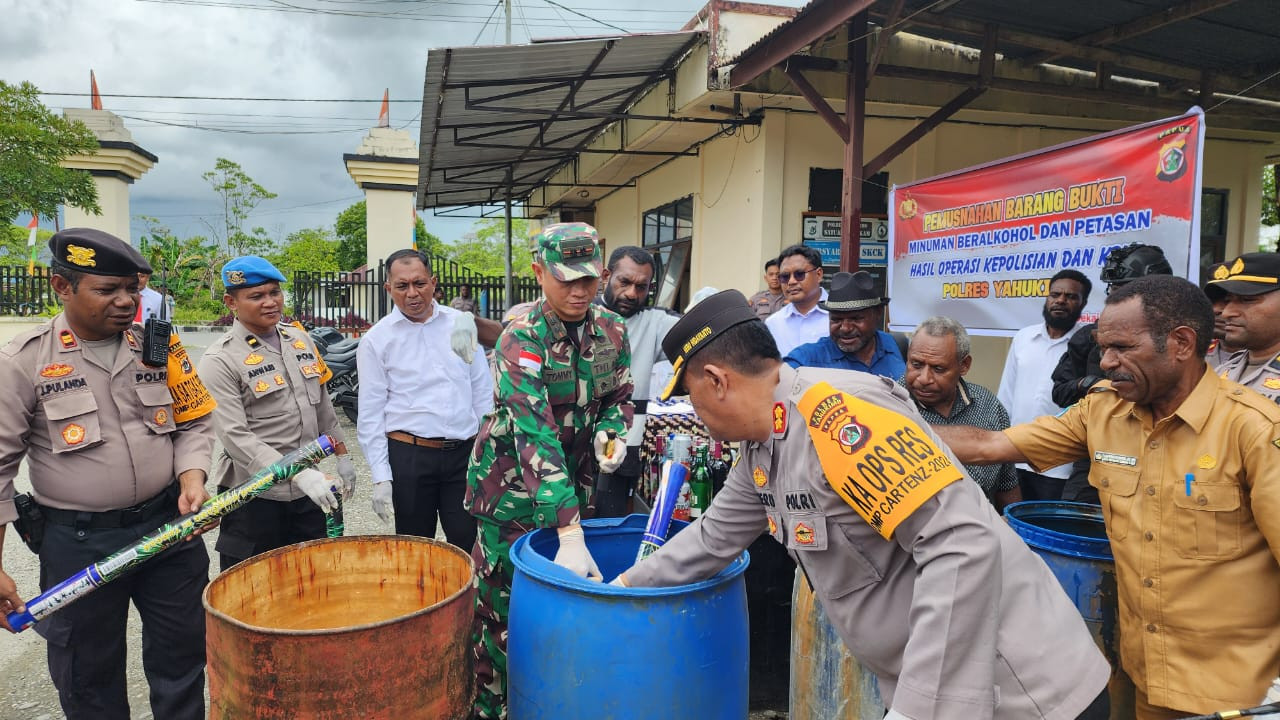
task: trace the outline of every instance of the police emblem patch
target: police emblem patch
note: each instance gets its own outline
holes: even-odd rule
[[[1197,463],[1198,468],[1207,470],[1215,468],[1217,462],[1213,455],[1205,454],[1198,458]]]
[[[282,375],[276,374],[273,379],[276,385],[284,385],[285,381]]]
[[[153,416],[153,422],[157,425],[162,425],[166,424],[168,417],[166,410],[162,409],[158,409]]]
[[[293,348],[301,350],[306,349],[306,345],[304,341],[300,340],[295,340],[292,344]]]
[[[72,264],[82,267],[92,267],[96,266],[95,253],[95,249],[68,244],[66,247],[66,261]]]
[[[235,270],[227,273],[227,278],[231,285],[239,285],[245,283],[245,277],[243,271]]]
[[[83,427],[74,423],[70,423],[61,430],[61,436],[68,445],[76,445],[84,441],[86,434]]]
[[[803,545],[810,545],[814,543],[815,538],[813,528],[804,523],[798,523],[794,529],[794,535],[797,543]]]
[[[1266,378],[1263,382],[1264,386],[1269,389],[1280,389],[1280,378]]]
[[[45,366],[40,372],[41,376],[47,378],[55,378],[62,377],[69,374],[73,371],[73,366],[66,364],[58,363],[54,363]]]
[[[849,422],[841,427],[836,433],[835,438],[844,452],[851,455],[865,445],[871,434],[870,430],[867,426],[857,422],[857,418],[851,417]]]
[[[757,466],[753,471],[753,481],[757,487],[764,487],[767,483],[768,478],[763,468]]]

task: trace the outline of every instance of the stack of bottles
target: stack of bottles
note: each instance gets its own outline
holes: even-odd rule
[[[645,483],[652,482],[656,487],[653,505],[637,556],[637,561],[646,557],[665,543],[671,519],[690,521],[700,517],[710,506],[713,496],[722,488],[731,466],[724,456],[724,449],[720,442],[695,441],[691,435],[674,433],[665,438],[659,438],[657,444],[659,452],[646,469]]]

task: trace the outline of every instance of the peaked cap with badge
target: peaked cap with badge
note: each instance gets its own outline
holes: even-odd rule
[[[683,374],[689,359],[718,336],[733,327],[746,322],[761,322],[742,293],[736,290],[725,290],[711,296],[694,306],[671,328],[662,341],[663,352],[673,363],[673,376],[660,395],[660,399],[665,401],[673,395],[686,394],[687,390],[683,386]]]
[[[889,298],[881,296],[876,290],[874,279],[867,271],[858,271],[853,273],[840,272],[833,276],[827,300],[818,303],[821,308],[829,312],[850,312],[882,306],[889,304]]]
[[[109,233],[91,228],[68,228],[52,235],[49,240],[49,247],[52,252],[54,264],[74,271],[103,276],[125,277],[145,273],[151,273],[152,269],[138,250],[125,241]]]
[[[1211,287],[1227,293],[1248,296],[1262,295],[1280,288],[1280,254],[1269,252],[1256,252],[1242,255],[1230,263],[1222,263],[1214,268],[1212,278],[1207,284],[1206,293]]]
[[[240,289],[253,287],[271,282],[285,282],[286,278],[274,265],[262,257],[254,255],[246,255],[232,259],[225,264],[222,271],[222,279],[227,290]]]
[[[603,266],[597,230],[589,224],[578,222],[547,225],[532,238],[532,248],[536,261],[545,266],[557,280],[569,282],[586,277],[601,277]]]

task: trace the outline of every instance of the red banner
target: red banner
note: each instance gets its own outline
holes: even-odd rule
[[[1204,138],[1203,113],[1195,107],[1185,115],[1117,131],[893,188],[891,195],[889,285],[893,329],[908,331],[932,315],[949,315],[977,335],[1011,335],[1020,328],[1039,322],[1050,279],[1059,270],[1074,267],[1096,284],[1083,319],[1095,318],[1106,294],[1097,277],[1111,250],[1134,242],[1161,246],[1176,274],[1198,281],[1201,161]]]

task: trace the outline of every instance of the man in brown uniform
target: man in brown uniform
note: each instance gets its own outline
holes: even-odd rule
[[[1089,482],[1098,489],[1115,560],[1118,586],[1121,665],[1137,686],[1136,716],[1140,720],[1162,720],[1256,705],[1280,669],[1280,562],[1280,410],[1269,400],[1213,373],[1203,361],[1214,323],[1209,299],[1196,286],[1180,278],[1159,275],[1140,278],[1111,291],[1095,334],[1108,380],[1058,416],[1046,416],[1001,432],[956,426],[935,428],[963,463],[1026,462],[1043,468],[1088,456],[1092,461]]]
[[[1224,337],[1221,344],[1238,349],[1216,367],[1216,371],[1223,377],[1252,389],[1280,405],[1280,291],[1280,253],[1249,253],[1218,267],[1204,292],[1222,308],[1220,315]]]
[[[0,534],[16,518],[13,481],[23,456],[27,457],[31,484],[47,524],[40,553],[41,587],[45,590],[179,515],[193,511],[208,499],[205,484],[213,437],[209,415],[214,405],[175,335],[168,340],[168,366],[145,366],[143,332],[132,323],[139,300],[137,273],[150,269],[130,245],[102,231],[70,228],[52,236],[52,285],[65,311],[0,348],[0,383],[7,395],[0,407]],[[194,720],[204,717],[204,625],[200,596],[208,578],[208,554],[199,538],[161,554],[128,575],[101,587],[90,601],[71,604],[35,626],[47,642],[48,665],[65,715],[72,720],[129,720],[126,689],[126,622],[130,600],[141,615],[143,667],[150,686],[151,712],[156,718]],[[23,604],[13,579],[0,570],[0,626],[10,629],[3,616]]]

